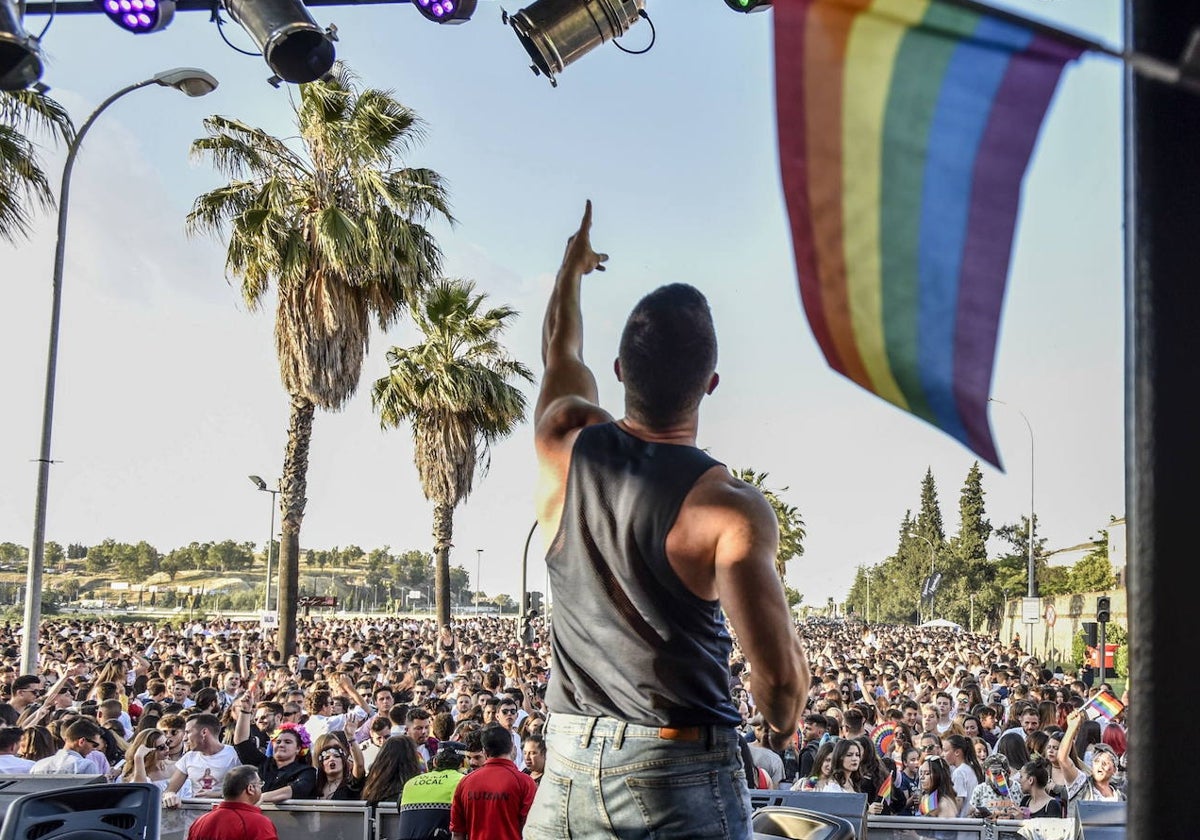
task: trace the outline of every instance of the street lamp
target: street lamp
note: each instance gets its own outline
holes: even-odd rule
[[[477,549],[477,571],[475,583],[474,611],[477,617],[479,613],[479,595],[480,585],[481,557],[484,549]]]
[[[51,444],[63,273],[70,178],[81,144],[89,129],[102,112],[118,99],[138,89],[152,85],[172,87],[192,97],[204,96],[217,88],[218,81],[205,71],[195,68],[175,68],[157,74],[146,80],[124,87],[104,100],[88,117],[69,145],[63,172],[58,202],[57,236],[52,279],[52,306],[37,483],[34,530],[28,566],[21,669],[23,673],[36,673],[41,602],[45,531]]]
[[[270,517],[270,524],[267,544],[266,561],[266,575],[264,601],[264,611],[270,611],[271,576],[272,555],[274,540],[274,519],[276,507],[276,499],[281,490],[271,489],[263,479],[256,475],[250,475],[249,478],[259,491],[270,493],[272,498]]]
[[[989,397],[989,402],[1008,407],[1016,411],[1025,423],[1030,439],[1030,512],[1028,527],[1027,597],[1037,597],[1037,589],[1035,573],[1034,542],[1035,527],[1034,523],[1035,517],[1034,495],[1035,483],[1035,445],[1032,427],[1024,412],[1002,401]]]
[[[930,584],[932,588],[933,577],[935,573],[935,546],[931,540],[915,532],[909,531],[908,536],[925,541],[930,546]],[[930,619],[934,619],[934,601],[935,595],[931,587],[930,596]]]

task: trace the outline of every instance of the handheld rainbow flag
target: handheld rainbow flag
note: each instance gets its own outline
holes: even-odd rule
[[[890,772],[885,780],[878,789],[877,794],[879,798],[886,801],[890,798],[893,792],[894,786],[892,774]]]
[[[926,816],[936,813],[939,805],[938,800],[938,794],[936,790],[922,796],[919,802],[918,808],[921,815]]]
[[[1102,717],[1108,720],[1113,720],[1124,711],[1125,705],[1108,691],[1101,691],[1082,707],[1089,720],[1096,720]]]
[[[1000,466],[987,412],[998,330],[1023,177],[1040,125],[1066,63],[1078,57],[1084,47],[944,0],[774,0],[777,117],[782,178],[791,224],[801,297],[811,329],[830,366],[865,389],[942,429],[993,465]]]
[[[894,724],[885,724],[876,728],[872,735],[875,746],[880,757],[886,756],[892,749],[895,743],[897,728]]]
[[[996,791],[1001,797],[1006,799],[1010,797],[1010,791],[1008,781],[1005,773],[1001,770],[997,770],[992,774],[993,778],[993,784]]]

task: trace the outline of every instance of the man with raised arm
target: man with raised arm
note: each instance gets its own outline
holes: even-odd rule
[[[735,726],[742,722],[730,694],[728,618],[753,669],[755,699],[769,731],[794,734],[810,683],[807,660],[795,633],[774,564],[778,541],[776,518],[766,498],[696,446],[700,402],[717,387],[715,334],[706,298],[689,285],[675,284],[657,289],[638,303],[626,322],[614,371],[625,388],[625,416],[617,421],[597,404],[597,383],[582,357],[581,282],[608,259],[590,247],[591,205],[589,201],[579,231],[570,239],[548,304],[543,329],[544,376],[535,412],[535,440],[539,465],[538,522],[549,543],[547,559],[553,590],[561,600],[552,617],[552,671],[546,701],[551,713],[545,732],[549,749],[544,778],[524,833],[526,838],[692,838],[700,836],[748,837],[750,803]]]

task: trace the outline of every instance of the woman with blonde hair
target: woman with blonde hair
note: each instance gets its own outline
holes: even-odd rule
[[[154,783],[161,791],[165,791],[175,768],[173,763],[166,757],[169,749],[165,735],[156,729],[147,729],[139,732],[128,747],[125,754],[125,765],[121,772],[121,782]]]

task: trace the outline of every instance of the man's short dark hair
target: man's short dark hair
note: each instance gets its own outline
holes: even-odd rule
[[[15,695],[17,691],[29,688],[34,685],[40,685],[43,681],[41,677],[37,675],[26,674],[19,676],[12,682],[11,691]]]
[[[63,739],[67,742],[73,742],[81,739],[98,740],[102,735],[101,727],[92,719],[85,717],[79,717],[69,724],[63,732]]]
[[[432,718],[432,715],[425,709],[418,707],[413,707],[407,710],[405,717],[406,723],[411,723],[417,720],[427,720]]]
[[[222,799],[233,801],[243,795],[259,775],[257,768],[250,765],[241,765],[230,769],[223,778],[222,785]]]
[[[0,752],[6,752],[15,748],[18,746],[23,734],[23,729],[16,727],[5,727],[0,729]]]
[[[221,732],[221,724],[219,718],[213,714],[205,713],[201,713],[190,716],[187,720],[194,723],[194,727],[208,729],[215,737],[219,737]]]
[[[805,716],[804,721],[805,723],[818,726],[824,729],[828,729],[828,722],[827,718],[824,714],[816,713],[810,713]]]
[[[626,414],[653,427],[669,426],[695,409],[706,392],[717,362],[717,344],[710,308],[703,294],[689,284],[676,283],[663,286],[642,298],[628,317],[620,340],[619,355],[621,374],[626,394]]]
[[[485,754],[488,758],[497,757],[510,757],[513,748],[512,735],[508,730],[497,724],[490,724],[482,729],[480,733],[482,746]]]

